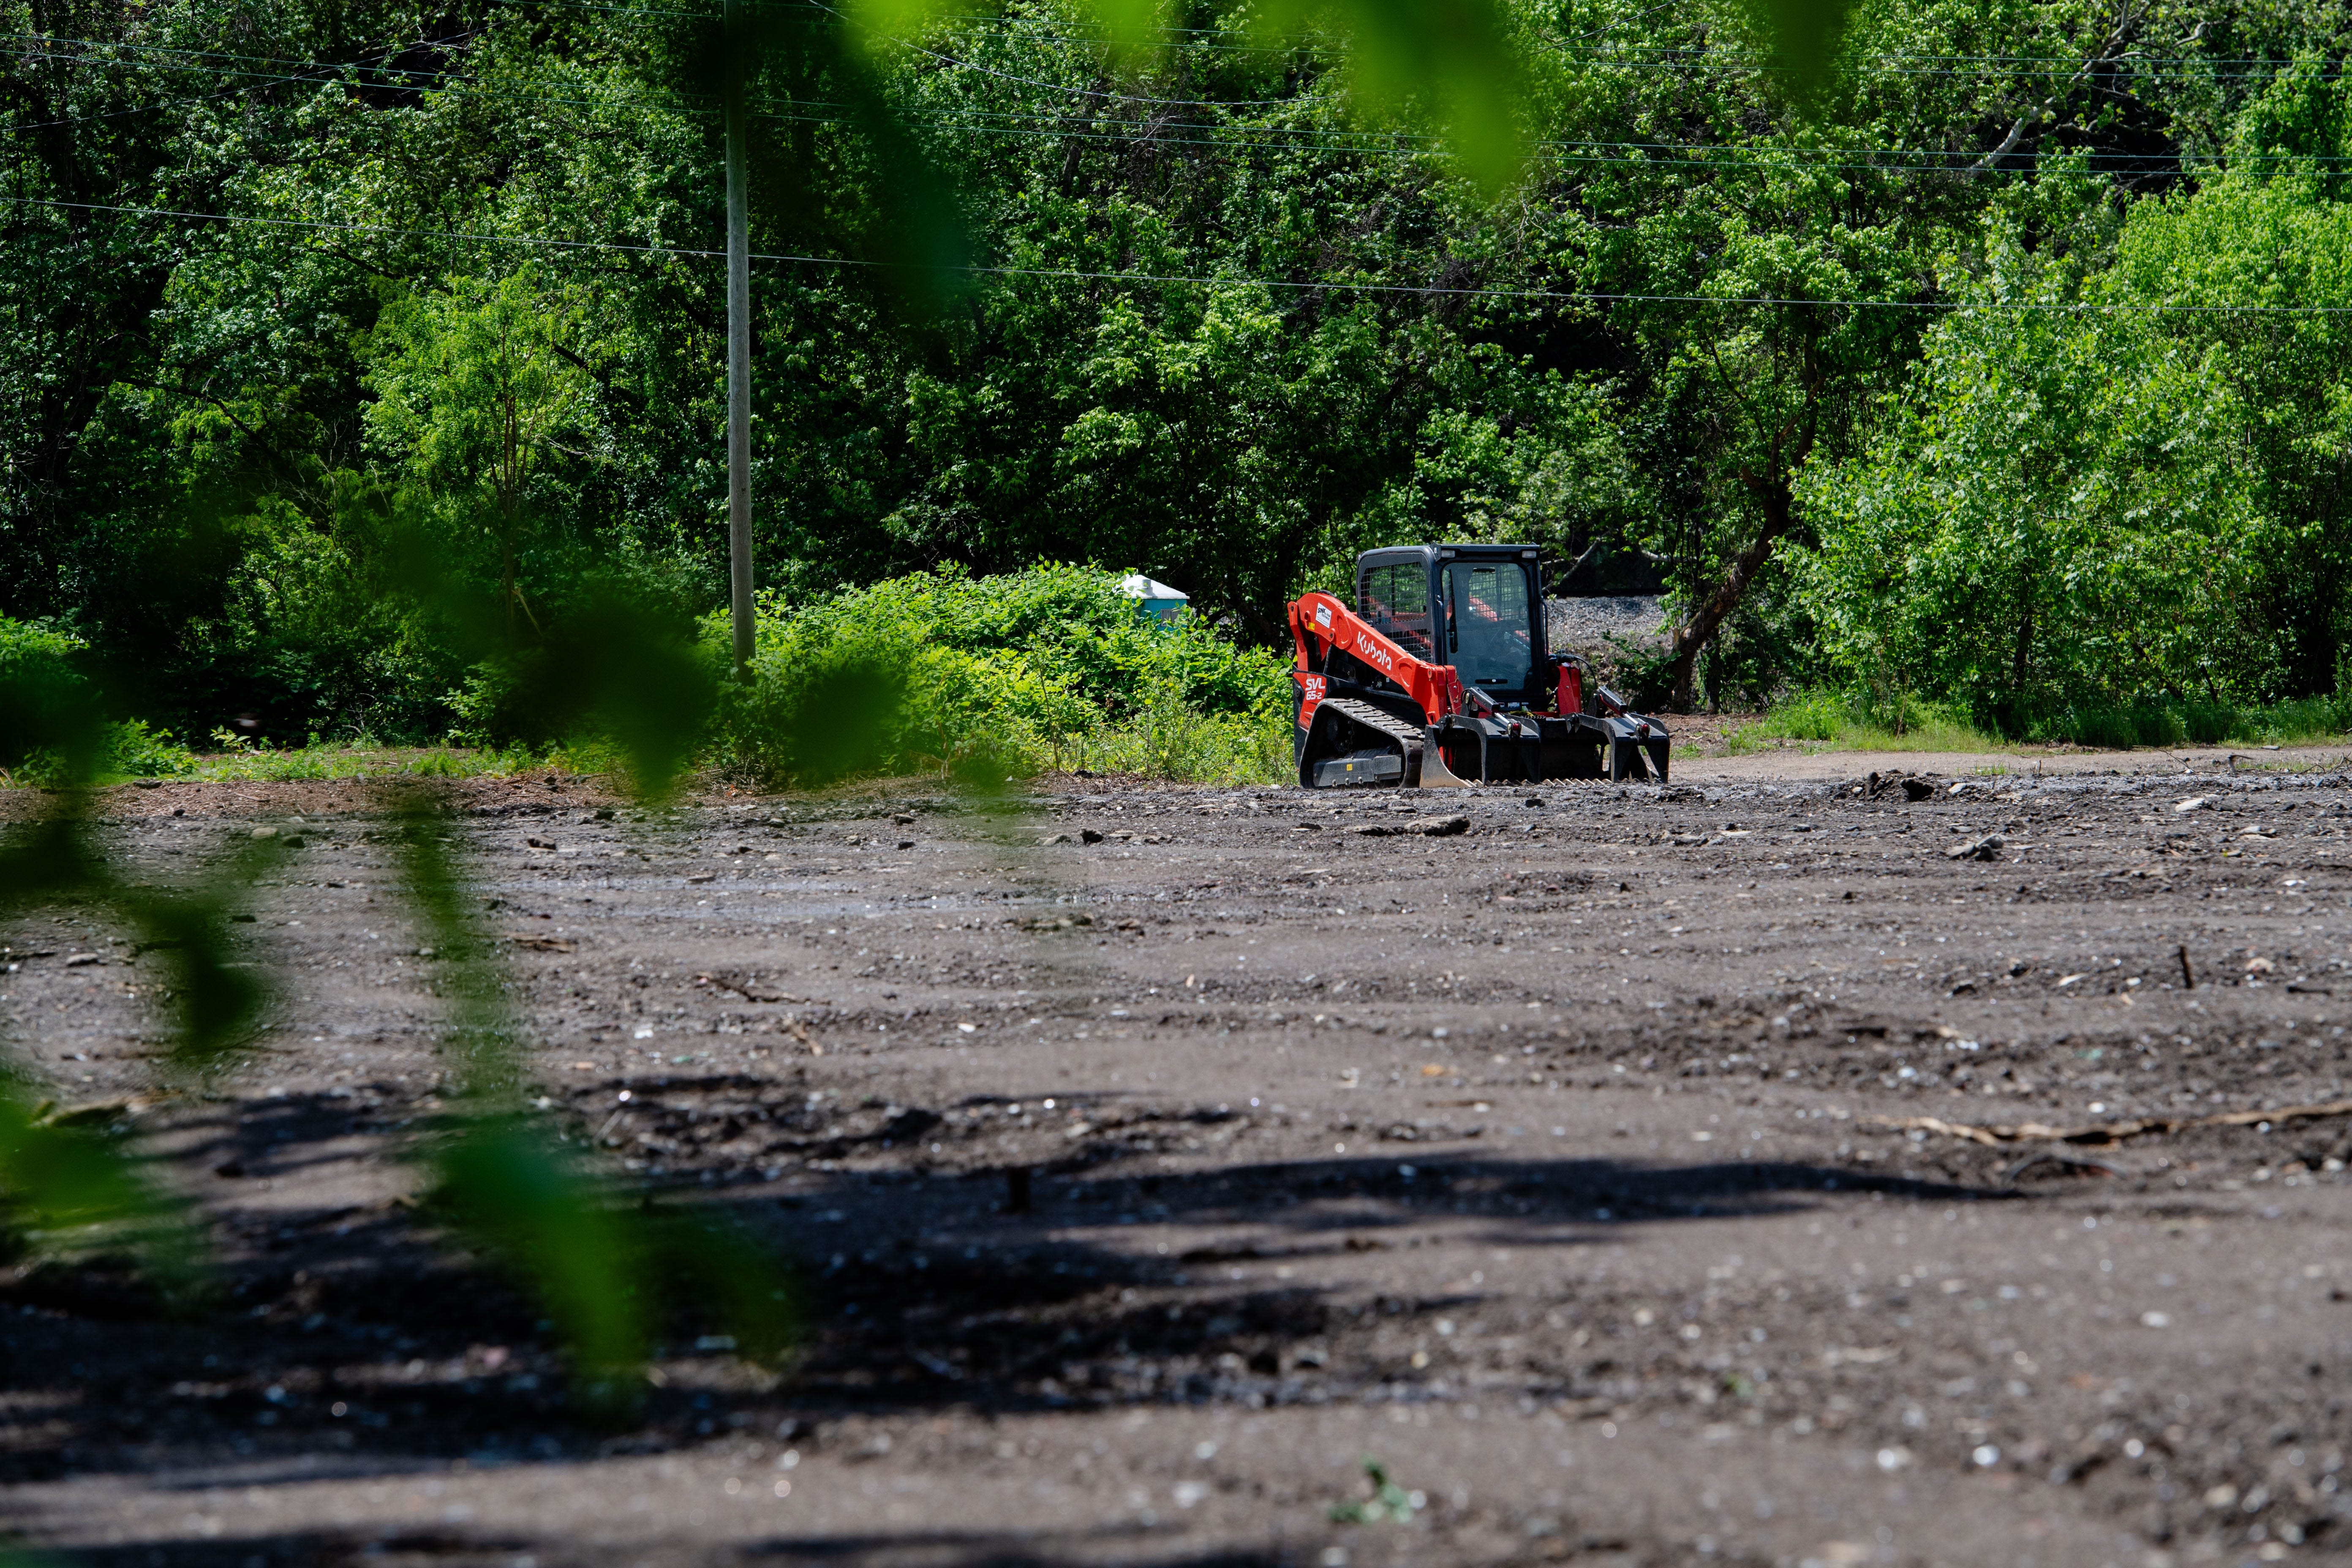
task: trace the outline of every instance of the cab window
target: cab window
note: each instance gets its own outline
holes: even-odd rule
[[[1433,650],[1426,568],[1423,562],[1413,562],[1372,566],[1366,571],[1360,613],[1368,623],[1417,659],[1441,663]]]
[[[1527,571],[1517,562],[1471,562],[1451,563],[1446,571],[1453,663],[1465,683],[1490,689],[1520,689],[1529,682],[1533,667],[1532,620]]]

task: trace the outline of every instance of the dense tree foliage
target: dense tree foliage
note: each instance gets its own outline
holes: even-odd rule
[[[1537,538],[1577,567],[1572,588],[1666,589],[1678,630],[1655,681],[1692,698],[1824,679],[1919,694],[2019,730],[2085,704],[2276,699],[2336,689],[2346,675],[2347,374],[2346,17],[2332,7],[1870,0],[1828,38],[1826,74],[1755,29],[1769,8],[1532,0],[1502,14],[1507,56],[1363,25],[1345,38],[1310,8],[1177,9],[1149,50],[1106,31],[1103,11],[1025,1],[941,20],[777,1],[760,10],[752,75],[756,512],[762,586],[786,605],[942,566],[984,575],[1055,559],[1151,572],[1243,642],[1276,639],[1283,601],[1372,544],[1427,536]],[[456,633],[446,596],[409,592],[422,560],[527,639],[617,591],[687,631],[725,595],[719,26],[698,9],[494,0],[10,0],[0,365],[0,613],[81,638],[125,703],[196,736],[247,713],[268,732],[441,733],[482,686],[480,637]],[[1445,61],[1430,105],[1351,93],[1423,46]]]

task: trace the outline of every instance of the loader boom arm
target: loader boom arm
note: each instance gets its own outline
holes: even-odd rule
[[[1453,668],[1420,660],[1370,626],[1334,595],[1312,591],[1291,605],[1288,620],[1297,647],[1297,668],[1301,673],[1326,674],[1332,651],[1344,652],[1374,673],[1403,689],[1422,710],[1425,722],[1433,724],[1462,710],[1465,700],[1460,677]]]

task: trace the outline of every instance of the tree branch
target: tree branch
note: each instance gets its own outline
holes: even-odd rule
[[[2137,18],[2127,6],[2115,27],[2094,54],[2085,59],[2066,83],[2038,107],[2019,117],[1999,145],[1966,170],[1967,176],[1975,177],[1993,172],[1995,164],[2013,152],[2032,125],[2054,120],[2056,110],[2065,96],[2087,79],[2095,67],[2113,55],[2119,48]]]

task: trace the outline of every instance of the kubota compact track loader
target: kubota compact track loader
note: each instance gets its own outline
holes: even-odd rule
[[[1616,695],[1589,680],[1581,660],[1550,655],[1545,634],[1540,552],[1534,546],[1453,544],[1389,548],[1366,552],[1358,560],[1355,610],[1328,593],[1308,593],[1288,609],[1297,658],[1294,673],[1295,757],[1302,787],[1374,785],[1412,787],[1586,778],[1666,780],[1670,737],[1655,720],[1629,710]]]

